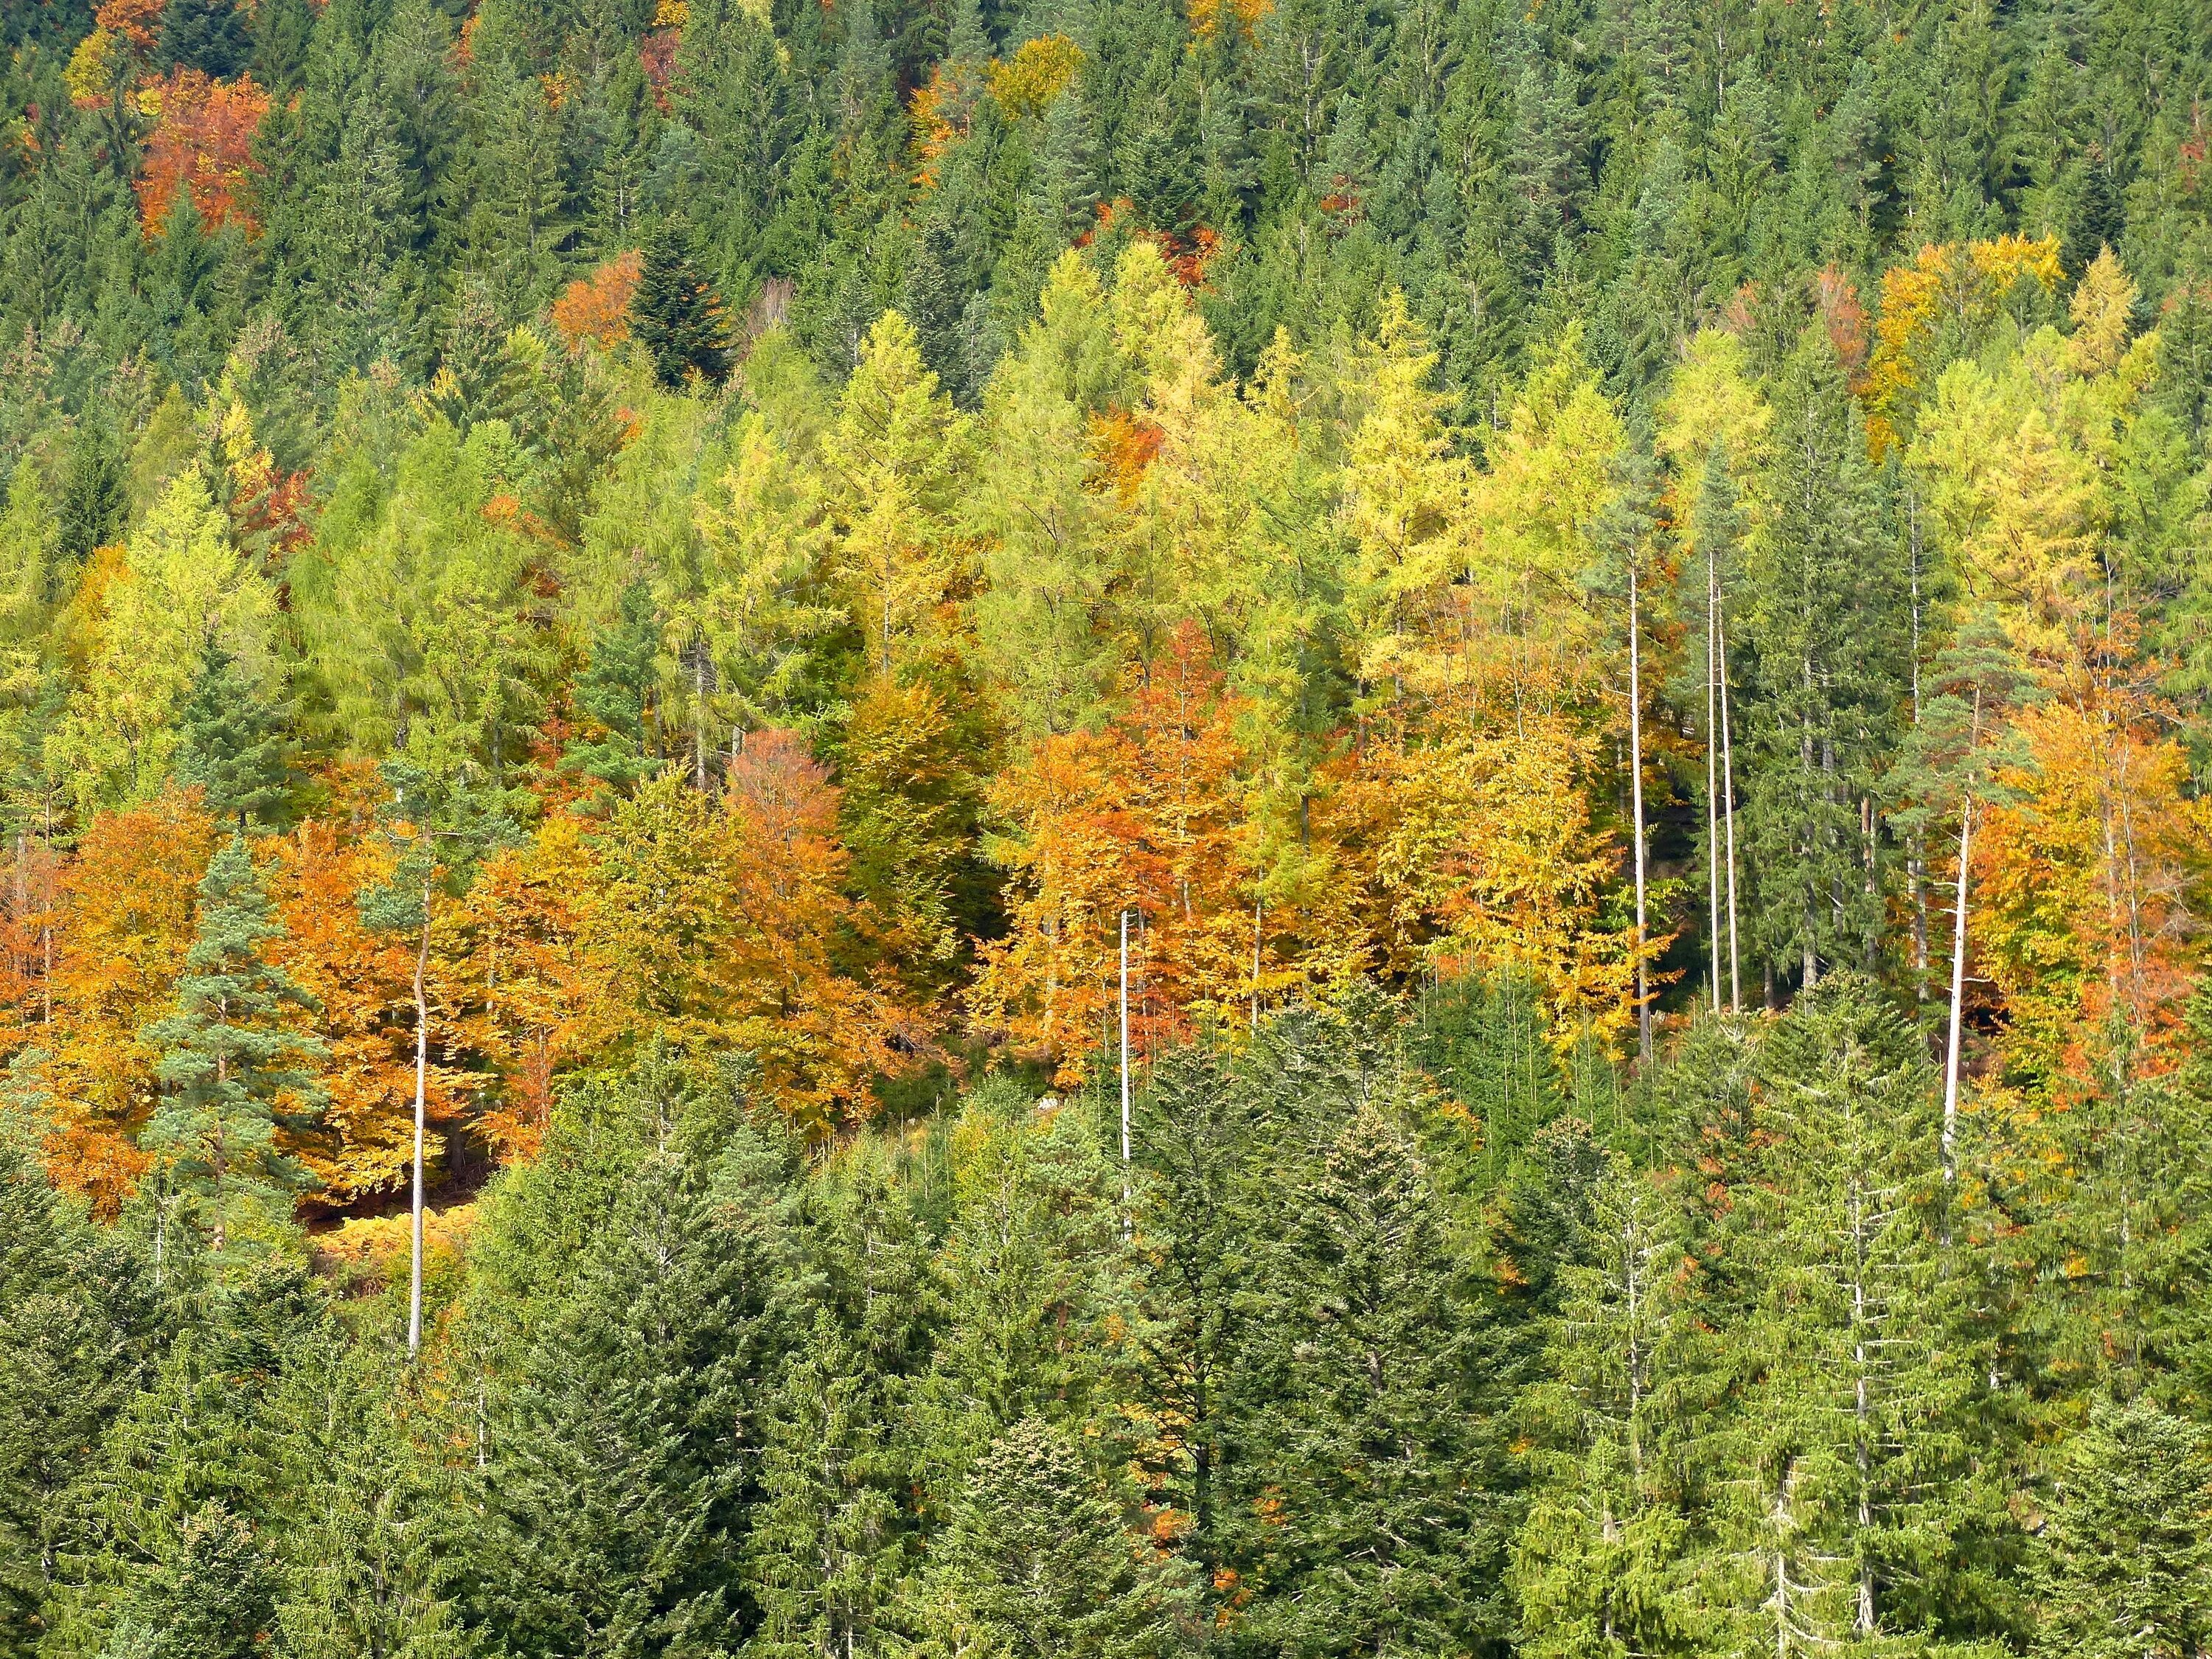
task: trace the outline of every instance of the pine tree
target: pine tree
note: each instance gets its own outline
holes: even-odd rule
[[[1032,1416],[1016,1422],[990,1445],[958,1498],[908,1613],[919,1637],[916,1653],[946,1656],[981,1650],[1023,1659],[1154,1659],[1194,1650],[1194,1587],[1177,1563],[1160,1561],[1124,1532],[1110,1501],[1097,1489],[1064,1432]]]
[[[283,822],[293,782],[296,743],[287,735],[281,713],[242,675],[222,645],[210,643],[202,669],[179,715],[181,741],[174,765],[179,782],[201,788],[205,808],[218,820],[234,820],[240,834],[252,828],[275,829]]]
[[[709,385],[719,386],[731,373],[732,354],[721,300],[697,270],[680,228],[665,223],[647,240],[639,283],[632,301],[632,328],[636,337],[647,352],[660,384],[672,390],[682,390],[695,373]]]
[[[198,928],[177,988],[175,1012],[147,1027],[143,1039],[162,1053],[156,1072],[164,1092],[140,1139],[149,1151],[172,1160],[206,1197],[214,1216],[215,1248],[221,1253],[252,1206],[275,1206],[307,1182],[303,1170],[278,1143],[279,1132],[315,1115],[317,1089],[301,1065],[321,1054],[320,1041],[298,1029],[293,1012],[311,1002],[283,970],[265,960],[264,946],[283,931],[273,915],[242,836],[234,835],[216,854],[198,890]]]

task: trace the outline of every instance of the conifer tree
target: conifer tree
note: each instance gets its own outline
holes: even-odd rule
[[[2087,1425],[2064,1447],[2048,1520],[2037,1542],[2035,1577],[2042,1617],[2035,1651],[2054,1659],[2119,1659],[2196,1654],[2212,1644],[2212,1544],[2203,1522],[2212,1498],[2212,1446],[2203,1426],[2175,1418],[2146,1398],[2123,1404],[2095,1401]]]
[[[1880,532],[1880,506],[1856,404],[1850,399],[1826,339],[1808,335],[1791,353],[1777,401],[1766,495],[1774,504],[1775,520],[1744,560],[1744,647],[1752,664],[1736,753],[1743,869],[1758,872],[1750,928],[1771,970],[1796,970],[1806,988],[1816,984],[1824,964],[1875,968],[1881,941],[1884,867],[1872,816],[1888,725],[1902,690],[1899,597],[1903,588],[1883,567],[1892,540]],[[1734,631],[1728,636],[1731,666],[1740,660]]]
[[[571,740],[563,763],[621,792],[652,772],[658,763],[649,751],[647,720],[656,683],[656,660],[661,634],[650,587],[643,582],[633,582],[623,590],[614,618],[594,633],[590,665],[576,679],[574,695],[578,708],[603,735]]]
[[[111,541],[120,528],[127,501],[121,463],[115,453],[113,438],[95,422],[81,424],[72,441],[63,479],[58,550],[64,561],[80,565],[94,549]]]
[[[311,1001],[285,973],[265,958],[265,945],[282,935],[242,836],[236,835],[216,854],[199,887],[197,933],[177,987],[175,1012],[147,1027],[144,1040],[162,1053],[155,1072],[164,1087],[160,1102],[141,1139],[149,1150],[170,1159],[207,1195],[218,1253],[252,1206],[275,1206],[307,1183],[303,1169],[279,1143],[279,1132],[313,1117],[318,1109],[315,1086],[302,1065],[321,1053],[320,1041],[299,1028],[296,1013]]]
[[[1123,1530],[1112,1504],[1094,1483],[1063,1432],[1032,1416],[1015,1422],[990,1445],[959,1498],[907,1615],[915,1626],[917,1654],[947,1656],[981,1650],[1018,1659],[1158,1659],[1194,1649],[1194,1586],[1179,1563],[1160,1561]]]
[[[651,1152],[628,1182],[574,1282],[512,1372],[475,1492],[489,1513],[479,1614],[503,1640],[524,1650],[584,1650],[635,1642],[643,1651],[702,1656],[731,1650],[758,1619],[742,1554],[757,1494],[763,1420],[776,1374],[802,1328],[795,1321],[796,1279],[780,1156],[762,1135],[743,1127],[725,1144],[668,1125],[665,1149]]]
[[[1981,1603],[1973,1588],[2009,1528],[1995,1466],[1975,1441],[1986,1382],[1959,1335],[1960,1279],[1948,1273],[1936,1227],[1942,1181],[1934,1083],[1918,1041],[1859,975],[1838,973],[1802,998],[1763,1048],[1755,1146],[1726,1217],[1723,1273],[1741,1303],[1716,1304],[1728,1359],[1744,1391],[1741,1407],[1708,1446],[1721,1532],[1739,1590],[1735,1618],[1771,1652],[1807,1653],[1973,1618]]]
[[[1503,1635],[1507,1603],[1503,1582],[1510,1528],[1506,1500],[1474,1501],[1476,1490],[1497,1493],[1504,1484],[1504,1437],[1483,1395],[1477,1310],[1455,1289],[1455,1255],[1443,1210],[1416,1150],[1371,1102],[1357,1107],[1291,1208],[1275,1339],[1283,1344],[1284,1397],[1255,1427],[1281,1516],[1260,1569],[1276,1590],[1265,1618],[1274,1638],[1297,1650],[1322,1655],[1473,1646]]]
[[[210,643],[203,666],[179,714],[180,744],[174,767],[179,782],[201,788],[204,806],[218,821],[233,819],[241,835],[250,828],[274,829],[284,821],[297,744],[288,736],[281,714],[238,670],[234,661],[219,643]]]
[[[234,0],[165,0],[161,11],[157,57],[164,67],[197,70],[217,79],[229,78],[246,68],[254,52],[246,19]]]
[[[632,301],[632,331],[648,355],[659,383],[673,391],[684,388],[695,373],[708,385],[720,386],[732,368],[731,347],[721,300],[698,271],[680,227],[665,223],[647,243],[640,280]]]
[[[1514,1580],[1522,1652],[1542,1656],[1696,1653],[1707,1632],[1695,1587],[1695,1493],[1683,1477],[1685,1457],[1711,1405],[1705,1355],[1681,1273],[1685,1222],[1669,1192],[1613,1154],[1593,1190],[1583,1249],[1589,1260],[1561,1267],[1560,1310],[1551,1331],[1547,1373],[1527,1402],[1544,1439],[1534,1461],[1540,1478],[1515,1548]]]

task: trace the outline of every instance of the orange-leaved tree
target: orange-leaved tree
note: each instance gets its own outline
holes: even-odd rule
[[[467,1047],[492,1066],[497,1085],[476,1120],[476,1130],[507,1159],[534,1156],[549,1121],[555,1074],[589,1054],[605,1039],[605,986],[586,943],[587,896],[595,869],[581,820],[567,812],[549,815],[526,844],[497,849],[487,858],[447,931],[450,967],[456,972],[465,1000],[459,1024]]]
[[[61,913],[52,975],[52,1025],[40,1048],[39,1079],[49,1098],[48,1168],[57,1184],[84,1193],[97,1212],[112,1214],[144,1164],[133,1138],[152,1105],[154,1056],[140,1040],[140,1030],[167,1005],[193,939],[196,892],[216,842],[215,829],[194,792],[168,792],[149,803],[94,817],[61,880]]]
[[[349,822],[312,821],[271,844],[276,860],[267,879],[286,933],[276,952],[282,967],[317,1003],[313,1030],[325,1048],[318,1078],[328,1097],[320,1134],[299,1154],[322,1186],[322,1200],[337,1205],[403,1186],[410,1167],[415,1075],[412,939],[368,927],[360,912],[360,894],[392,877],[392,855],[388,846],[356,836]],[[431,1065],[426,1076],[426,1116],[434,1129],[450,1127],[462,1115],[469,1075],[451,1063],[460,1044],[453,1018],[453,967],[434,951],[428,983],[433,1012],[431,1052],[448,1063]],[[442,1138],[431,1139],[426,1152],[436,1157]]]
[[[182,191],[186,193],[201,222],[212,231],[236,217],[250,234],[258,228],[247,210],[250,183],[260,167],[252,153],[253,141],[270,105],[267,94],[247,76],[228,82],[213,81],[202,70],[181,68],[143,94],[156,119],[137,189],[144,234],[149,240],[161,234]]]
[[[1253,991],[1254,874],[1248,864],[1237,702],[1224,691],[1200,631],[1187,624],[1175,632],[1170,655],[1131,671],[1121,708],[1104,730],[1048,735],[994,786],[993,807],[1007,829],[992,845],[1010,878],[1008,933],[987,945],[970,1002],[976,1024],[1055,1062],[1063,1084],[1080,1081],[1091,1045],[1106,1042],[1117,1003],[1121,916],[1130,916],[1133,1039],[1147,1044],[1188,1032],[1194,1015],[1225,1011]]]
[[[793,733],[756,730],[726,768],[724,795],[718,800],[668,775],[647,783],[616,808],[599,839],[600,854],[586,894],[584,939],[601,996],[595,1018],[618,1046],[658,1036],[707,1050],[741,1048],[754,1055],[768,1092],[810,1133],[824,1134],[868,1110],[872,1082],[926,1045],[896,997],[872,979],[878,928],[869,909],[844,893],[848,856],[836,835],[838,793]]]

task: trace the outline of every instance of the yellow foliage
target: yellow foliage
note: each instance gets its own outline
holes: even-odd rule
[[[1018,118],[1041,116],[1066,88],[1083,64],[1084,54],[1075,42],[1066,35],[1054,34],[1033,39],[1022,44],[1008,60],[995,60],[983,70],[985,82],[996,101],[1009,113]]]

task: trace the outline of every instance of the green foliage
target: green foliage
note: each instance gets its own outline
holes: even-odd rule
[[[2065,1448],[2036,1557],[2036,1579],[2044,1615],[2036,1651],[2098,1659],[2141,1654],[2185,1654],[2204,1646],[2212,1611],[2212,1541],[2205,1538],[2202,1520],[2212,1492],[2212,1455],[2203,1426],[2172,1417],[2145,1399],[2125,1403],[2096,1401],[2085,1430]]]
[[[719,386],[731,372],[731,351],[720,297],[699,273],[678,228],[664,226],[646,246],[641,273],[632,302],[632,327],[648,355],[659,383],[672,389],[682,390],[695,374],[709,385]]]
[[[311,1000],[264,953],[269,941],[281,935],[242,836],[234,835],[215,855],[199,887],[198,931],[177,987],[175,1012],[149,1025],[143,1039],[162,1054],[155,1070],[164,1092],[141,1139],[149,1151],[170,1161],[209,1198],[217,1251],[250,1206],[266,1205],[304,1183],[304,1171],[276,1143],[279,1120],[298,1122],[319,1110],[313,1081],[301,1063],[321,1052],[319,1040],[300,1028],[295,1013]]]
[[[228,653],[217,644],[212,644],[179,716],[181,742],[174,766],[179,782],[200,788],[206,809],[219,820],[234,820],[241,834],[250,826],[272,830],[282,826],[295,781],[294,763],[298,744],[289,737],[284,714],[240,675]]]

